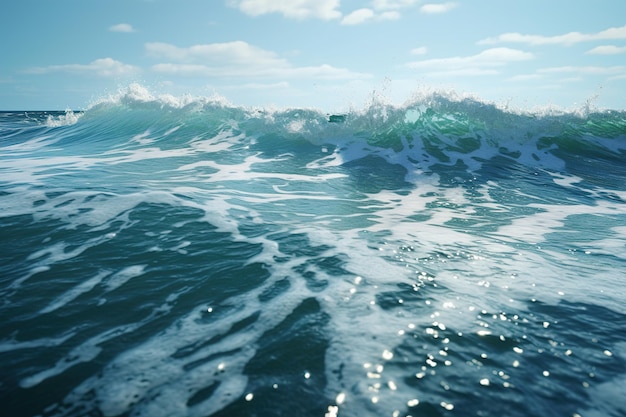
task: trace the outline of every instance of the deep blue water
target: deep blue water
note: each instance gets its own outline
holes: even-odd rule
[[[5,112],[0,114],[0,403],[6,416],[550,416],[617,417],[626,415],[626,119],[625,111],[513,112],[484,102],[433,95],[399,107],[380,103],[334,116],[313,109],[245,109],[213,100],[154,97],[136,85],[126,93],[97,103],[84,112]]]

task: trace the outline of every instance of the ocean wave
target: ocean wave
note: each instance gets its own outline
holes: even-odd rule
[[[332,114],[316,109],[241,108],[220,98],[160,96],[137,84],[79,111],[0,114],[0,228],[4,245],[0,258],[0,350],[6,357],[0,399],[10,415],[201,416],[304,415],[442,415],[452,410],[474,415],[574,415],[582,410],[616,416],[624,408],[616,389],[626,371],[623,285],[626,187],[625,114],[611,111],[519,111],[452,93],[431,92],[398,106],[377,97],[361,108]]]
[[[207,97],[156,95],[141,85],[134,84],[125,89],[95,102],[83,112],[66,112],[46,117],[44,124],[51,129],[65,129],[55,134],[60,146],[87,146],[95,153],[136,153],[142,148],[147,159],[154,155],[154,150],[185,150],[186,154],[197,152],[196,146],[202,141],[228,136],[229,147],[235,150],[234,141],[243,147],[262,142],[267,152],[279,148],[283,154],[298,153],[304,144],[322,147],[330,154],[317,164],[339,165],[368,156],[381,157],[387,161],[405,166],[409,173],[417,168],[432,171],[437,165],[454,166],[459,163],[470,170],[480,169],[486,161],[541,167],[557,171],[572,163],[579,163],[581,157],[617,161],[623,159],[626,148],[626,111],[580,109],[568,111],[551,108],[528,111],[512,109],[451,92],[432,91],[415,97],[401,105],[393,105],[375,97],[363,108],[330,114],[317,109],[277,108],[253,108],[236,106],[219,96]]]

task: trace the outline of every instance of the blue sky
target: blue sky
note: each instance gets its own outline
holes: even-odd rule
[[[522,1],[488,0],[459,1],[401,0],[68,0],[19,0],[5,4],[0,19],[0,110],[83,109],[99,98],[138,82],[155,94],[210,96],[217,94],[237,105],[315,107],[330,111],[365,105],[374,92],[397,105],[425,91],[441,89],[519,107],[549,106],[579,107],[592,98],[599,107],[626,109],[626,0],[526,0]]]

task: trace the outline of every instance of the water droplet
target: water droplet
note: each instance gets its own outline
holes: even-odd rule
[[[418,405],[419,404],[419,400],[417,399],[412,399],[408,401],[407,404],[410,407],[414,407]]]
[[[454,409],[454,405],[443,401],[440,404],[442,407],[449,411],[453,410]]]
[[[326,415],[323,417],[337,417],[339,409],[339,407],[335,406],[328,406],[328,412],[324,414]]]
[[[342,392],[343,393],[339,393],[336,398],[336,404],[339,405],[343,404],[345,400],[346,394]]]

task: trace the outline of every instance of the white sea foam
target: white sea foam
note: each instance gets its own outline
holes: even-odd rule
[[[71,331],[56,337],[35,339],[26,341],[6,340],[0,340],[0,352],[9,352],[17,350],[32,349],[38,350],[59,346],[75,335],[76,331]]]
[[[144,274],[147,265],[133,265],[124,268],[109,277],[106,281],[105,285],[107,291],[112,291],[122,286],[131,279],[138,277]]]
[[[82,113],[75,113],[74,111],[67,109],[64,115],[53,116],[49,115],[45,123],[47,127],[55,127],[72,125],[77,123],[79,119],[82,115]]]
[[[91,278],[86,280],[72,288],[57,298],[48,305],[39,311],[39,314],[45,314],[56,310],[66,305],[81,295],[90,291],[97,285],[101,283],[104,278],[110,274],[108,271],[103,271]]]
[[[125,351],[108,364],[101,374],[87,379],[67,397],[68,404],[79,407],[93,391],[96,395],[99,410],[106,416],[115,416],[132,408],[137,416],[158,416],[185,415],[196,416],[209,415],[219,410],[244,393],[247,381],[242,369],[255,353],[255,343],[263,333],[272,328],[301,302],[302,295],[295,285],[296,293],[291,292],[281,297],[279,302],[261,306],[253,293],[236,296],[227,301],[235,308],[225,315],[215,308],[208,314],[203,306],[198,306],[163,332],[154,336],[144,343]],[[219,385],[210,397],[191,406],[186,405],[190,398],[197,392],[214,383]],[[255,314],[260,314],[259,318],[243,332],[228,332],[233,324]],[[53,369],[25,380],[22,385],[29,386],[61,371],[58,366]],[[85,344],[90,346],[108,339],[110,331]],[[224,335],[219,340],[211,344],[202,343],[208,335]],[[157,399],[152,395],[158,391]],[[254,293],[261,293],[263,287]],[[143,324],[137,323],[135,328]]]

